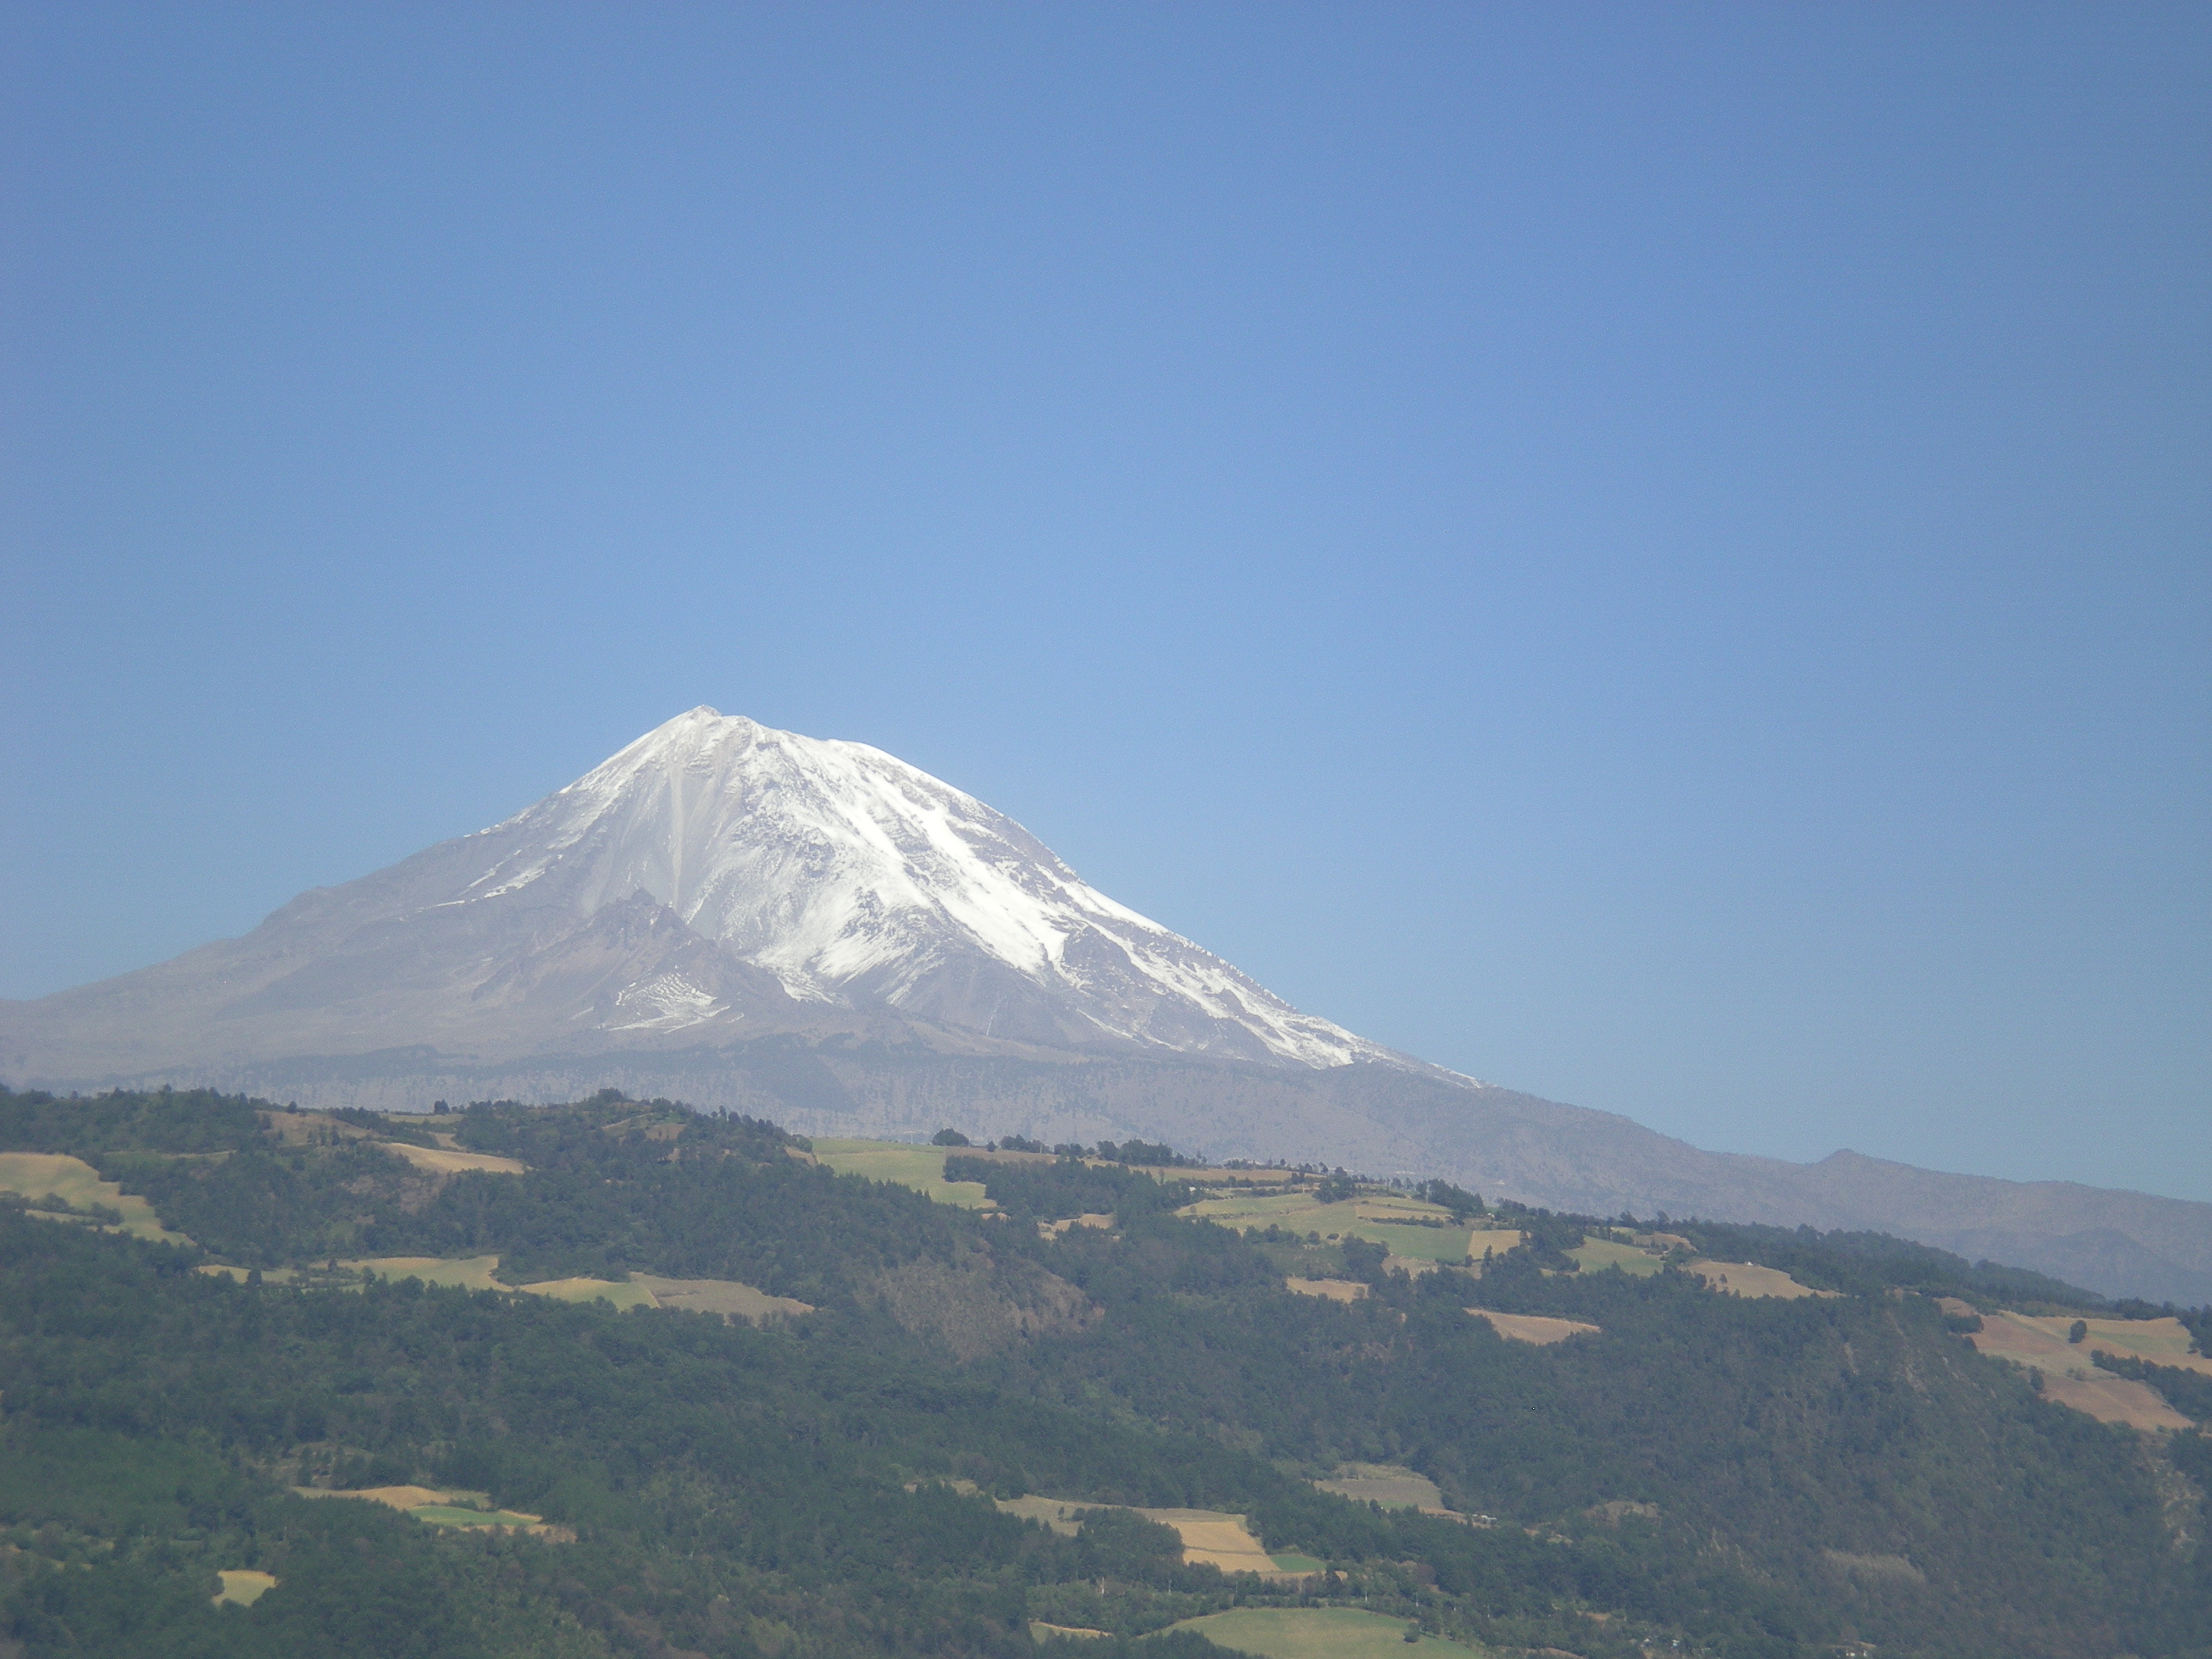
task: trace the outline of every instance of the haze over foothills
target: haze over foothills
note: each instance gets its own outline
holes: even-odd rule
[[[31,1000],[249,932],[275,906],[507,817],[695,704],[884,750],[1011,815],[1094,887],[1232,962],[1292,1006],[1398,1052],[1726,1151],[1815,1160],[1841,1146],[1924,1167],[2212,1199],[2206,882],[2207,21],[2201,10],[1350,9],[278,10],[91,6],[8,13],[7,546],[6,839],[0,861],[0,995]]]

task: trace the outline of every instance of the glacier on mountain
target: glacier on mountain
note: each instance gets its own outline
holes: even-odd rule
[[[1084,1026],[1104,1041],[1324,1067],[1396,1056],[1324,1020],[1301,1013],[1210,952],[1092,889],[1017,822],[927,774],[866,744],[807,738],[701,706],[648,732],[579,780],[467,841],[484,844],[482,870],[444,905],[551,896],[586,915],[641,892],[740,960],[768,970],[797,1001],[890,1008],[994,1036],[1023,1033],[994,1017],[994,1004],[1043,1005],[1058,1019],[1060,1040],[1081,1040]],[[693,997],[672,1000],[630,987],[610,1029],[667,1028],[711,1018],[712,995],[695,986]],[[627,1018],[637,999],[660,1008],[649,1020]]]

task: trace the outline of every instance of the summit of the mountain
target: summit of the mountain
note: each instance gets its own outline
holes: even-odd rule
[[[1219,958],[1092,888],[1016,821],[920,769],[866,744],[807,738],[701,706],[648,732],[573,783],[460,844],[468,878],[436,902],[456,907],[527,902],[586,915],[641,893],[736,959],[770,974],[794,1001],[892,1012],[987,1036],[1081,1047],[1127,1045],[1305,1066],[1338,1066],[1385,1052],[1324,1020],[1302,1014]]]
[[[772,1032],[892,1034],[942,1047],[1173,1054],[1294,1068],[1416,1064],[1285,1003],[1222,959],[1092,888],[1019,824],[965,793],[869,744],[803,737],[702,706],[673,718],[520,813],[352,882],[300,895],[242,939],[210,945],[168,963],[24,1006],[0,1059],[16,1076],[129,1076],[166,1065],[423,1047],[473,1060],[553,1050],[743,1041]]]

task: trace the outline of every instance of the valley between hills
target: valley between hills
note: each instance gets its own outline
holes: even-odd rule
[[[1881,1234],[1558,1212],[1458,1188],[1255,1161],[1204,1165],[1163,1143],[809,1139],[759,1119],[603,1093],[566,1106],[484,1102],[436,1115],[300,1111],[231,1094],[0,1095],[0,1652],[170,1656],[993,1656],[994,1659],[1377,1659],[1426,1647],[1454,1659],[1506,1656],[2159,1656],[2203,1653],[2212,1619],[2206,1492],[2212,1487],[2212,1310],[2130,1302]]]

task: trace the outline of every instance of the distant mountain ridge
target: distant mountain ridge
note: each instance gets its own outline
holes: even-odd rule
[[[1013,819],[877,749],[781,732],[702,707],[678,716],[521,813],[356,881],[300,895],[249,933],[117,978],[0,1009],[0,1081],[54,1089],[201,1083],[311,1103],[425,1108],[434,1097],[576,1098],[604,1085],[769,1115],[802,1132],[921,1136],[950,1121],[981,1135],[1163,1139],[1217,1158],[1291,1158],[1382,1174],[1437,1175],[1552,1207],[1876,1229],[2037,1268],[2106,1292],[2212,1303],[2212,1206],[2075,1186],[1941,1175],[1843,1152],[1812,1166],[1702,1151],[1618,1117],[1496,1088],[1393,1052],[1285,1003],[1224,960],[1092,889]]]

